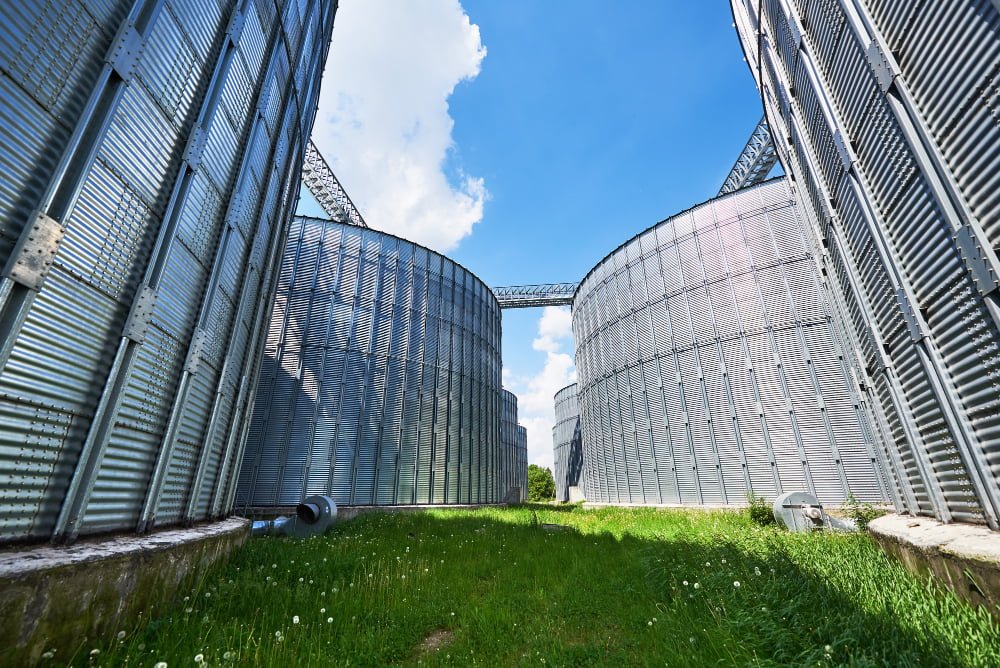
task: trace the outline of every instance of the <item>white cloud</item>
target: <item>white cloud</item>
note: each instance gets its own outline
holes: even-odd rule
[[[533,342],[533,348],[546,354],[544,366],[537,374],[521,380],[512,374],[507,377],[514,381],[508,388],[518,396],[519,422],[526,428],[528,436],[528,462],[553,469],[553,447],[551,430],[555,423],[553,397],[556,392],[577,379],[573,359],[572,325],[570,308],[564,307],[545,307],[538,325],[538,335]]]
[[[368,223],[374,228],[390,232],[442,251],[453,249],[481,218],[488,194],[483,179],[459,173],[459,183],[451,183],[444,170],[447,159],[454,146],[448,99],[457,84],[477,77],[486,50],[481,41],[478,26],[471,24],[458,0],[342,0],[338,12],[313,135],[314,140]]]

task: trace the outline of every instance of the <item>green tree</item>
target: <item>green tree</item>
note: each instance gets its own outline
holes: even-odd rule
[[[550,469],[541,467],[534,464],[530,464],[527,471],[528,483],[528,501],[539,502],[549,501],[553,499],[555,495],[555,485],[553,476]]]

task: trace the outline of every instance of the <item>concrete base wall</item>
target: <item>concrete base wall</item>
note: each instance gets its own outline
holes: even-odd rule
[[[492,507],[504,507],[509,504],[439,504],[435,505],[337,505],[336,523],[350,520],[362,514],[374,512],[396,513],[401,512],[419,512],[434,509],[472,509]],[[281,516],[295,516],[296,506],[277,506],[240,509],[238,512],[245,517],[254,520],[272,519]]]
[[[899,559],[908,570],[921,576],[932,575],[943,585],[951,589],[959,596],[974,605],[986,607],[1000,619],[1000,534],[983,526],[964,524],[945,524],[929,518],[897,515],[888,515],[871,521],[868,528],[871,534],[884,550]]]
[[[147,535],[109,538],[81,542],[68,547],[38,546],[0,552],[0,666],[31,666],[38,662],[44,652],[55,650],[55,662],[63,666],[82,645],[87,652],[96,643],[106,644],[120,630],[130,629],[141,616],[173,599],[181,587],[190,587],[202,577],[208,567],[225,559],[247,539],[250,524],[240,517],[186,529],[170,530]]]

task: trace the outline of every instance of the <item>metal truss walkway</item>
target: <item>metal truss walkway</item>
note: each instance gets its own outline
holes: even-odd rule
[[[367,228],[368,226],[322,155],[311,139],[307,146],[301,176],[302,181],[317,200],[331,220]]]
[[[541,307],[547,306],[570,305],[579,283],[560,283],[552,284],[494,287],[493,291],[502,309]]]
[[[775,164],[777,157],[766,118],[762,117],[755,128],[720,190],[719,196],[739,189],[759,183],[765,180]]]
[[[314,143],[309,140],[302,172],[302,181],[332,220],[367,228],[365,221],[341,185]],[[720,195],[764,181],[774,165],[777,158],[766,119],[762,117],[719,191]],[[579,283],[547,284],[494,287],[493,291],[502,309],[571,305],[573,296]]]

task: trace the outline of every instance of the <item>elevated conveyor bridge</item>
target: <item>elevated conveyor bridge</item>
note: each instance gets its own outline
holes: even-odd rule
[[[366,223],[315,144],[309,140],[302,172],[302,180],[330,218],[336,221],[367,228]],[[762,118],[758,123],[720,190],[720,195],[762,182],[772,170],[777,158],[766,119]],[[566,283],[508,286],[492,288],[501,308],[506,309],[570,305],[579,282]]]

